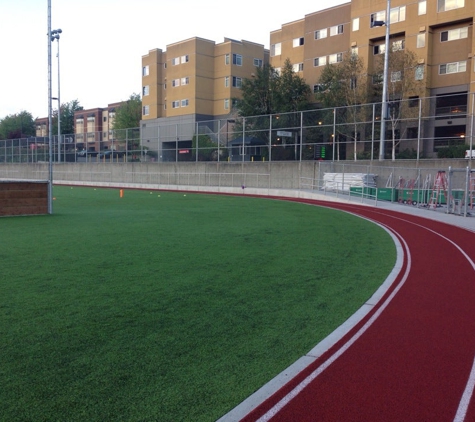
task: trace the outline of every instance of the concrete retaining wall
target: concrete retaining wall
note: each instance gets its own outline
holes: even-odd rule
[[[324,172],[341,173],[369,173],[377,175],[378,188],[386,186],[390,178],[394,183],[401,177],[407,180],[431,174],[436,175],[438,170],[446,170],[450,167],[457,168],[465,168],[471,165],[471,161],[460,159],[448,159],[446,160],[422,160],[418,162],[412,160],[386,161],[362,161],[354,162],[350,161],[330,162],[325,161],[285,162],[253,162],[235,163],[231,162],[151,163],[64,163],[54,164],[53,171],[54,182],[62,182],[73,181],[86,183],[143,184],[152,185],[183,186],[234,187],[239,188],[243,186],[251,188],[268,189],[300,189],[304,186],[313,185],[315,181],[322,180]],[[48,180],[48,163],[29,164],[0,164],[0,179],[25,179]]]

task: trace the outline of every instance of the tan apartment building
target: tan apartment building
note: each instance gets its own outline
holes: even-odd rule
[[[154,49],[142,57],[142,106],[141,139],[146,147],[154,150],[165,151],[161,156],[165,161],[168,155],[175,157],[176,149],[180,148],[184,151],[189,148],[195,129],[196,122],[226,119],[231,113],[233,99],[241,96],[240,89],[243,79],[252,77],[256,69],[269,61],[269,52],[262,45],[247,41],[238,41],[227,38],[221,43],[195,37],[168,45],[165,51]]]
[[[430,118],[423,123],[423,150],[427,157],[435,155],[437,148],[456,142],[464,143],[471,129],[470,115],[472,106],[471,101],[475,92],[475,66],[473,58],[475,51],[475,35],[473,29],[473,22],[475,15],[475,2],[471,0],[392,0],[389,19],[390,34],[389,47],[393,49],[408,49],[417,55],[416,77],[422,81],[422,95],[412,97],[413,101],[421,96],[431,97],[428,106]],[[358,54],[365,64],[369,75],[375,76],[375,62],[384,54],[386,26],[374,26],[375,21],[387,23],[387,0],[353,0],[348,3],[306,15],[303,19],[285,24],[280,29],[270,33],[270,64],[279,69],[288,57],[295,68],[314,90],[318,91],[318,81],[324,65],[340,63],[345,52],[352,51]],[[409,130],[409,138],[417,138],[418,134]],[[410,146],[410,142],[401,142],[402,146]]]

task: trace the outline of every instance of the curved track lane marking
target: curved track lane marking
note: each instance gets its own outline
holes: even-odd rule
[[[260,418],[255,422],[264,422],[268,421],[274,416],[315,379],[335,361],[358,339],[360,338],[381,314],[404,284],[407,279],[411,265],[411,257],[408,246],[402,237],[393,230],[387,227],[392,232],[397,236],[400,241],[404,246],[404,249],[407,260],[406,270],[402,279],[387,299],[383,302],[379,308],[363,326],[339,349],[329,358],[306,378],[296,387]]]
[[[384,303],[365,325],[343,346],[302,381],[296,387],[269,410],[258,420],[262,422],[269,420],[274,416],[316,378],[350,347],[369,327],[388,305],[390,301],[388,297]],[[376,214],[380,217],[388,218],[401,221],[419,227],[432,233],[453,245],[470,264],[475,272],[475,264],[468,254],[455,242],[435,230],[427,227],[432,224],[446,224],[441,222],[433,221],[426,226],[415,222],[424,218],[412,216],[414,221],[411,221],[410,215],[404,215],[408,218],[402,218],[403,213],[397,212],[391,212],[384,213],[377,209],[369,207],[353,206],[346,204],[335,204],[321,203],[318,201],[298,201],[340,210],[353,213],[361,217],[369,219],[368,214]],[[475,385],[475,359],[471,359],[472,364],[470,374],[460,401],[454,421],[461,422],[465,420]],[[391,294],[391,300],[401,288],[403,284],[402,280]],[[408,255],[409,260],[411,260],[410,255],[409,248],[404,238],[398,233],[403,242]],[[407,266],[404,278],[404,283],[407,278],[410,266]],[[380,225],[384,225],[380,220],[376,220]],[[463,228],[461,230],[471,231]]]
[[[475,387],[475,355],[472,366],[472,367],[463,393],[453,422],[464,422],[467,415],[468,408],[472,398]],[[464,257],[470,264],[475,272],[475,263],[465,251],[456,243],[452,240],[436,231],[418,223],[393,215],[391,217],[422,228],[435,234],[454,246]],[[388,216],[388,214],[380,212],[374,211],[375,214],[380,214],[384,216]],[[473,232],[472,230],[466,229],[467,230]],[[349,208],[353,208],[350,205]]]

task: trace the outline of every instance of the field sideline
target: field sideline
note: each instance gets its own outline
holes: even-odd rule
[[[342,212],[290,202],[258,198],[126,189],[121,199],[118,189],[55,187],[53,216],[1,218],[2,243],[0,249],[3,264],[0,300],[1,367],[0,418],[9,421],[32,420],[215,421],[314,346],[360,307],[390,273],[396,259],[394,243],[383,229],[367,221]]]

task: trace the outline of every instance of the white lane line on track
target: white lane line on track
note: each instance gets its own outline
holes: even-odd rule
[[[465,420],[470,402],[472,399],[473,393],[475,389],[475,355],[474,357],[471,370],[455,416],[454,418],[454,422],[464,422]],[[475,263],[461,247],[453,241],[445,236],[441,234],[436,231],[422,225],[405,219],[393,216],[393,218],[402,220],[409,223],[424,229],[430,232],[435,234],[454,246],[464,257],[470,264],[475,272]]]
[[[407,244],[403,238],[393,229],[385,226],[399,238],[404,247],[407,259],[406,270],[403,277],[397,286],[380,307],[363,326],[359,329],[357,333],[352,337],[338,350],[328,359],[314,371],[291,391],[261,417],[255,422],[264,422],[268,421],[287,405],[295,397],[315,379],[348,349],[353,344],[361,337],[376,320],[388,305],[404,284],[408,277],[411,266],[411,255]]]

